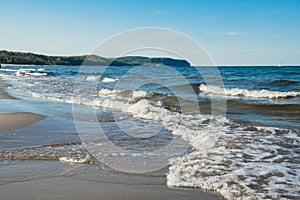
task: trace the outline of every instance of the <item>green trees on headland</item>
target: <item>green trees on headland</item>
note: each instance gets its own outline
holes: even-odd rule
[[[187,61],[183,60],[168,58],[152,58],[140,56],[131,56],[116,58],[105,58],[100,56],[94,55],[70,56],[49,56],[31,53],[16,52],[1,50],[0,53],[0,63],[11,64],[37,65],[69,65],[73,66],[82,65],[89,65],[94,66],[92,65],[105,66],[109,65],[112,66],[137,66],[141,65],[150,66],[161,66],[159,65],[176,66],[188,67],[191,65]]]

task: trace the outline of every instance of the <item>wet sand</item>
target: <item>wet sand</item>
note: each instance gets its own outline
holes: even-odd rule
[[[179,190],[169,189],[165,186],[161,185],[130,185],[114,183],[95,182],[91,182],[83,180],[79,180],[68,177],[54,177],[45,179],[22,182],[17,182],[12,184],[0,186],[0,193],[7,199],[21,199],[25,200],[34,199],[65,199],[80,200],[85,199],[112,200],[116,200],[120,199],[125,200],[153,200],[170,199],[175,200],[179,199],[190,200],[208,200],[221,199],[212,194],[194,190]]]
[[[6,92],[2,90],[1,91],[1,86],[2,88],[9,87],[10,87],[10,85],[6,83],[2,82],[0,82],[0,99],[8,99],[15,100],[16,98],[10,95]]]
[[[212,193],[206,192],[196,189],[170,189],[166,186],[164,177],[131,176],[120,173],[111,173],[90,165],[78,165],[74,166],[53,161],[27,161],[20,162],[15,165],[3,167],[2,169],[7,169],[8,176],[18,170],[18,173],[27,172],[28,176],[19,178],[9,183],[1,183],[0,188],[1,195],[7,199],[21,199],[25,200],[34,199],[66,199],[79,200],[83,199],[112,200],[142,200],[159,200],[163,199],[178,200],[216,200],[222,198]],[[29,176],[34,173],[29,171],[35,171],[35,176]]]
[[[1,91],[0,89],[0,99],[10,99],[12,100],[17,99],[13,97],[8,94],[4,91]]]
[[[19,128],[30,125],[34,123],[43,119],[45,117],[43,116],[38,114],[30,113],[0,113],[0,133],[4,133],[7,132],[12,131]],[[14,97],[10,95],[6,92],[2,90],[1,89],[1,88],[10,87],[10,85],[6,83],[2,82],[0,82],[0,99],[16,100],[17,98]]]
[[[3,82],[0,82],[0,87],[11,87],[11,85]]]
[[[0,133],[4,133],[26,126],[30,125],[43,119],[45,117],[43,116],[38,114],[30,113],[0,113]]]

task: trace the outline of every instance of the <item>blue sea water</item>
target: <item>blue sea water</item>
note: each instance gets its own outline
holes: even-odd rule
[[[203,189],[216,191],[228,199],[267,198],[276,199],[280,198],[295,199],[299,198],[300,176],[300,67],[220,67],[216,68],[206,67],[162,67],[140,66],[136,67],[94,66],[6,66],[0,70],[1,79],[12,85],[7,91],[21,100],[13,101],[1,100],[1,112],[31,112],[46,115],[47,119],[13,133],[0,135],[1,150],[0,155],[2,159],[51,159],[65,162],[93,164],[105,164],[123,157],[127,159],[141,157],[168,145],[176,138],[180,138],[188,144],[188,150],[183,152],[173,150],[164,152],[164,161],[154,156],[148,166],[159,168],[162,163],[169,165],[167,184],[171,187],[198,187]],[[98,123],[100,124],[109,141],[122,148],[123,152],[110,150],[103,138],[94,138]],[[134,172],[133,168],[121,162],[112,167]],[[94,152],[95,146],[103,146],[101,152]],[[94,142],[91,148],[83,145],[91,141]],[[80,134],[81,126],[86,132]],[[100,153],[98,158],[94,153]],[[38,131],[43,132],[43,137]]]

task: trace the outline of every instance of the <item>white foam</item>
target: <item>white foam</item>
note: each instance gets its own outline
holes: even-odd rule
[[[43,68],[38,68],[37,71],[40,72],[41,72],[46,70]]]
[[[236,130],[232,130],[229,126],[228,134],[224,131],[217,144],[211,150],[207,156],[203,155],[202,151],[197,149],[193,152],[184,156],[170,160],[170,165],[167,183],[169,187],[198,187],[203,189],[217,192],[227,199],[279,199],[284,191],[284,195],[288,195],[298,197],[299,179],[300,169],[292,160],[297,160],[297,156],[292,149],[300,145],[300,139],[288,130],[284,130],[260,127],[256,127],[257,131]],[[283,147],[273,143],[284,140],[295,147],[286,148],[283,155],[279,152],[283,150]],[[275,133],[281,131],[280,135]]]
[[[26,73],[26,75],[35,76],[46,76],[49,74],[47,73],[34,72],[32,73]]]
[[[107,82],[105,83],[111,82],[115,82],[119,80],[120,79],[117,79],[105,77],[106,78],[103,78],[102,82]]]
[[[108,97],[112,98],[113,97],[119,92],[121,91],[115,90],[111,90],[104,88],[103,88],[101,89],[96,93],[101,97]]]
[[[37,71],[37,68],[22,68],[18,70],[27,71]],[[38,68],[41,69],[43,68]]]
[[[266,90],[248,90],[236,88],[222,88],[215,86],[209,86],[202,84],[199,87],[200,91],[210,94],[217,95],[232,96],[237,97],[256,98],[267,98],[271,99],[276,98],[290,98],[300,96],[300,92],[291,91],[289,92],[270,91]]]
[[[91,161],[90,156],[87,156],[83,158],[79,158],[63,157],[59,158],[60,163],[61,162],[64,162],[74,164],[85,164],[90,162]]]
[[[145,98],[149,97],[152,93],[150,92],[134,90],[135,91],[117,90],[111,90],[104,88],[103,88],[96,92],[97,93],[99,97],[105,98],[109,98],[110,101],[114,101],[131,102]]]
[[[88,81],[96,81],[101,79],[101,76],[87,76],[84,78]]]
[[[42,69],[43,70],[39,69],[39,71],[34,69],[35,70],[27,69],[20,69],[16,71],[15,74],[17,76],[46,76],[49,74],[45,72],[40,72],[44,70]]]
[[[0,71],[11,72],[17,72],[19,70],[11,69],[0,68]]]
[[[139,98],[143,98],[148,96],[151,94],[149,92],[143,91],[134,90],[133,92],[132,90],[132,98],[134,99]]]

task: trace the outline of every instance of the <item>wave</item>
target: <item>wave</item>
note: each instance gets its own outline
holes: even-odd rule
[[[85,76],[85,80],[90,81],[97,81],[101,79],[101,76]]]
[[[136,90],[132,91],[132,98],[135,99],[139,99],[148,97],[152,95],[152,93],[151,92],[143,91]]]
[[[295,72],[294,71],[290,72],[284,72],[284,74],[291,75],[296,75],[300,74],[299,72]]]
[[[102,165],[102,163],[90,154],[84,143],[83,145],[81,142],[65,142],[67,143],[53,144],[28,148],[15,149],[5,150],[0,150],[0,159],[7,160],[7,159],[14,160],[53,160],[73,164],[95,164]],[[136,153],[123,153],[119,156],[135,156],[135,157],[140,156]],[[88,143],[91,145],[98,146],[106,142],[104,139],[103,143],[99,142],[95,143]],[[107,157],[114,156],[118,156],[115,152],[111,154],[102,155]]]
[[[86,149],[82,144],[75,142],[71,142],[69,143],[55,144],[42,146],[38,147],[28,148],[23,149],[5,150],[0,150],[0,159],[26,160],[58,160],[62,157],[65,157],[72,158],[75,160],[83,159],[88,156],[88,153]]]
[[[85,158],[80,158],[64,157],[60,157],[59,160],[60,162],[64,162],[74,164],[87,164],[91,162],[90,156],[86,156]]]
[[[287,80],[276,80],[274,81],[269,84],[274,85],[286,86],[295,84],[299,83],[297,81]]]
[[[290,80],[286,80],[282,79],[281,80],[277,80],[270,82],[261,82],[257,85],[263,86],[265,85],[276,86],[286,86],[293,85],[298,83],[300,82]]]
[[[97,93],[98,93],[98,95],[106,97],[111,97],[111,96],[116,94],[122,91],[120,90],[112,90],[104,88],[100,89]]]
[[[111,82],[115,82],[119,80],[120,79],[115,78],[117,79],[106,77],[104,78],[103,78],[102,82],[108,83]]]
[[[192,84],[188,84],[178,85],[172,86],[169,88],[176,90],[176,91],[179,90],[185,90],[191,88],[196,92],[194,93],[199,93],[199,86],[202,84],[198,83],[190,83]]]
[[[45,69],[41,68],[37,69],[20,69],[15,72],[15,76],[31,76],[35,77],[44,76],[54,75],[54,73],[45,71]]]
[[[96,92],[97,93],[99,97],[103,97],[105,98],[110,97],[108,98],[113,98],[116,100],[118,99],[123,100],[121,99],[128,101],[128,102],[132,102],[145,98],[149,98],[153,96],[154,94],[155,93],[145,91],[137,90],[111,90],[104,88],[103,88]]]
[[[270,99],[285,98],[292,98],[300,96],[300,92],[291,91],[289,92],[270,91],[266,90],[250,90],[235,88],[222,88],[215,86],[209,86],[202,84],[201,84],[199,88],[199,90],[205,93],[210,94],[217,95],[221,95],[237,97],[256,98],[266,98]]]
[[[9,72],[17,72],[19,70],[14,69],[10,69],[0,68],[0,71]]]
[[[227,199],[278,199],[285,197],[291,199],[296,199],[300,198],[297,188],[299,188],[298,180],[300,171],[298,163],[294,161],[299,159],[298,155],[294,153],[300,142],[298,134],[289,130],[267,127],[242,127],[238,124],[231,123],[227,126],[228,131],[220,136],[219,140],[211,150],[208,156],[203,156],[202,152],[197,149],[192,153],[176,158],[170,160],[169,172],[167,176],[167,183],[169,187],[186,187],[199,188],[217,192]]]

